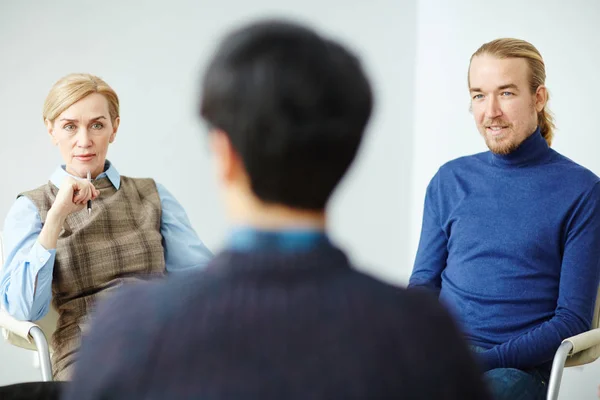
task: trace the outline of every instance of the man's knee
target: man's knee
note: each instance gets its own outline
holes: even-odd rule
[[[546,391],[546,386],[542,378],[531,373],[513,368],[499,368],[485,372],[484,377],[493,395],[494,400],[531,400],[544,399]]]

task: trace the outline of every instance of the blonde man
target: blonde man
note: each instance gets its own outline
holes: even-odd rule
[[[468,76],[472,112],[478,129],[490,151],[454,160],[442,166],[429,184],[426,195],[421,238],[410,283],[410,287],[428,287],[438,292],[440,299],[455,315],[478,356],[497,399],[533,399],[544,398],[552,357],[563,339],[589,329],[599,277],[600,241],[600,184],[596,175],[550,148],[552,142],[554,123],[547,108],[548,92],[545,86],[545,66],[539,51],[525,40],[499,39],[482,45],[472,56]]]

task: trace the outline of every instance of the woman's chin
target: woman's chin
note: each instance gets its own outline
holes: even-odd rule
[[[71,164],[67,164],[66,167],[66,171],[70,174],[76,177],[82,178],[86,178],[87,174],[87,168],[84,166]]]

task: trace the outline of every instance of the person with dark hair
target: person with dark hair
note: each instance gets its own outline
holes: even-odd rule
[[[204,271],[193,272],[165,283],[149,283],[124,290],[99,307],[90,335],[84,339],[81,357],[66,399],[367,399],[399,398],[422,399],[488,399],[478,367],[448,313],[430,294],[408,291],[388,285],[357,271],[340,248],[333,244],[326,232],[326,209],[330,196],[354,160],[374,105],[371,86],[357,57],[341,45],[305,27],[284,21],[264,21],[247,25],[229,34],[221,43],[206,72],[202,86],[201,116],[209,126],[209,139],[229,217],[234,226],[225,249],[215,257]]]

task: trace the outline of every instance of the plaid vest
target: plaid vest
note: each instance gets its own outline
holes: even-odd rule
[[[92,310],[94,303],[109,290],[120,286],[127,280],[143,277],[161,276],[165,273],[164,252],[160,230],[161,216],[161,204],[155,182],[151,179],[137,179],[121,176],[120,189],[116,189],[106,177],[92,182],[100,192],[100,196],[92,202],[91,216],[86,209],[70,214],[66,219],[58,239],[52,285],[53,304],[59,315],[57,328],[52,338],[53,354],[53,371],[56,379],[69,380],[83,332],[87,323],[86,318]],[[50,183],[22,194],[32,200],[39,212],[43,224],[58,192],[58,188]]]

